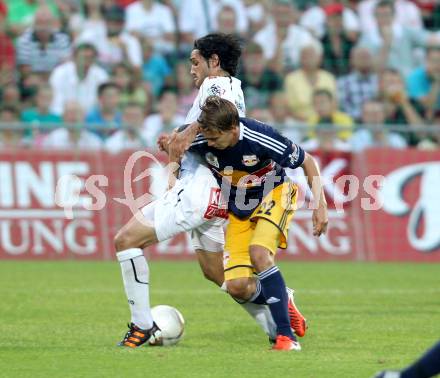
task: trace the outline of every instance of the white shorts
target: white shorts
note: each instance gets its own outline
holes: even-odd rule
[[[221,202],[220,189],[215,179],[209,169],[201,165],[194,173],[177,180],[175,186],[160,197],[141,209],[145,218],[153,223],[158,241],[166,240],[182,232],[191,231],[191,238],[194,249],[199,249],[209,252],[223,252],[224,240],[224,232],[223,228],[227,211]]]

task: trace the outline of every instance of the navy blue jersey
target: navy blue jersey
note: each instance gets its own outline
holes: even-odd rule
[[[200,155],[214,174],[225,198],[228,202],[228,209],[239,218],[249,217],[265,195],[286,180],[286,174],[284,168],[297,168],[303,163],[305,154],[303,149],[282,135],[270,126],[253,119],[245,118],[240,118],[240,134],[238,143],[233,146],[222,150],[209,147],[203,135],[199,134],[191,145],[190,150]]]

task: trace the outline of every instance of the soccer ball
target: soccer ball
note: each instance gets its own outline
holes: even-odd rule
[[[160,305],[153,307],[151,311],[153,319],[158,326],[161,330],[161,339],[156,341],[150,342],[150,345],[158,346],[159,345],[167,346],[174,345],[178,343],[182,337],[184,332],[184,319],[181,313],[175,308],[171,306],[165,305]]]

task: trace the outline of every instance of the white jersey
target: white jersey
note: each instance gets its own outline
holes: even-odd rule
[[[190,231],[192,244],[194,249],[209,252],[222,252],[224,247],[224,234],[223,227],[227,214],[224,208],[220,203],[221,199],[221,191],[216,180],[210,170],[196,154],[186,152],[181,163],[181,174],[174,187],[156,200],[146,206],[142,210],[143,215],[148,221],[153,222],[157,237],[159,241],[165,240],[185,231]],[[205,79],[194,102],[192,107],[186,118],[185,123],[191,123],[197,120],[201,112],[200,108],[204,103],[207,97],[211,95],[216,95],[229,100],[235,104],[240,116],[245,116],[244,98],[240,82],[237,78],[223,77],[211,77]]]
[[[241,81],[234,77],[215,76],[217,77],[209,77],[205,78],[200,88],[192,107],[188,113],[185,120],[185,124],[189,124],[196,121],[201,113],[201,107],[209,96],[215,95],[228,100],[235,104],[240,117],[245,117],[245,108],[244,97],[241,85]],[[201,161],[197,155],[186,152],[181,163],[181,177],[184,177],[185,175],[194,173]]]
[[[201,113],[201,107],[209,96],[215,95],[228,100],[235,104],[241,118],[245,116],[245,109],[244,96],[241,87],[241,81],[234,77],[228,77],[218,76],[216,77],[208,77],[203,81],[192,107],[186,116],[185,123],[189,124],[196,121]]]

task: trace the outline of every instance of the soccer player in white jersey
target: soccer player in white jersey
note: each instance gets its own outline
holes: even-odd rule
[[[149,267],[141,249],[170,238],[184,231],[191,231],[192,243],[197,255],[199,263],[206,278],[220,286],[224,283],[223,264],[224,233],[223,228],[226,211],[219,205],[220,189],[216,181],[209,169],[200,163],[196,155],[186,153],[181,163],[180,176],[173,188],[158,199],[141,209],[118,233],[115,238],[115,245],[122,272],[123,280],[131,313],[131,321],[130,328],[120,345],[136,348],[146,342],[160,338],[160,329],[155,325],[151,316],[149,298]],[[244,98],[239,80],[234,77],[241,52],[239,41],[231,35],[211,34],[195,41],[194,48],[191,54],[191,71],[195,84],[199,89],[199,93],[186,119],[186,123],[194,125],[200,113],[200,108],[208,96],[217,95],[233,102],[242,116],[245,112]],[[251,303],[244,303],[243,307],[251,314],[269,336],[274,338],[276,327],[267,306]]]

